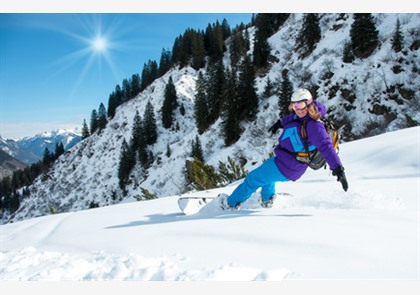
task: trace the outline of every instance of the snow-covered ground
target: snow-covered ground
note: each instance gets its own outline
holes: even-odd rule
[[[0,226],[1,249],[0,274],[3,281],[182,281],[225,281],[340,280],[419,280],[419,185],[420,127],[414,127],[340,145],[340,155],[345,166],[350,188],[346,193],[328,170],[309,171],[296,183],[277,183],[277,191],[292,193],[289,197],[280,198],[272,209],[258,208],[253,197],[238,212],[218,212],[204,209],[195,215],[186,216],[180,213],[177,204],[178,196],[169,196],[150,201],[132,202],[83,211],[44,216]],[[223,188],[189,194],[200,196],[232,191],[238,183]]]

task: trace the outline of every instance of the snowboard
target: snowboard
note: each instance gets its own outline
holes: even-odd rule
[[[194,214],[199,212],[202,207],[203,207],[211,201],[218,197],[216,196],[197,197],[189,196],[183,196],[185,197],[180,197],[178,200],[178,205],[180,209],[185,215],[189,215]]]
[[[212,201],[217,198],[217,195],[213,196],[200,197],[194,196],[183,196],[178,199],[178,205],[180,209],[185,215],[189,215],[198,213],[204,206],[208,204]],[[243,207],[247,207],[246,205],[250,204],[247,206],[255,209],[261,205],[256,205],[257,200],[256,202],[255,198],[251,197],[248,201],[243,204]],[[276,197],[289,197],[293,195],[289,193],[276,193]],[[212,209],[219,209],[220,204],[216,204],[209,207],[215,207]],[[211,209],[209,208],[209,210],[213,210]]]

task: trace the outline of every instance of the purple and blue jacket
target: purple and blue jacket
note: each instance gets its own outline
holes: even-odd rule
[[[278,144],[274,150],[275,156],[275,163],[282,174],[291,181],[295,181],[303,175],[308,167],[306,163],[301,162],[296,159],[293,154],[297,152],[305,152],[305,149],[300,131],[301,124],[305,119],[310,118],[309,114],[302,118],[299,118],[295,113],[282,117],[281,124],[283,127],[283,131],[278,140]],[[331,170],[343,165],[342,164],[333,146],[330,138],[322,122],[314,120],[309,120],[306,126],[308,147],[309,151],[317,149],[325,159]],[[318,101],[314,101],[314,102],[323,117],[326,113],[326,107]]]

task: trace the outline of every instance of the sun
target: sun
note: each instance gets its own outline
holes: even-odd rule
[[[109,73],[114,77],[115,81],[121,81],[121,75],[119,72],[117,64],[114,60],[119,50],[127,48],[126,41],[118,41],[118,36],[121,40],[121,35],[120,35],[122,20],[120,17],[107,19],[105,15],[87,14],[77,15],[74,21],[75,24],[79,23],[79,26],[75,26],[62,31],[66,35],[71,37],[75,42],[74,50],[60,58],[56,63],[59,68],[58,73],[76,65],[80,65],[71,95],[86,81],[86,77],[94,77],[97,79],[101,79]]]
[[[92,49],[96,52],[101,53],[106,51],[108,46],[108,43],[106,39],[102,36],[96,36],[91,42]]]

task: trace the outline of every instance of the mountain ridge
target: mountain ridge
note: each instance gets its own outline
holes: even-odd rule
[[[81,140],[81,135],[78,129],[70,129],[72,130],[63,129],[47,131],[15,140],[13,139],[5,139],[0,136],[0,149],[16,159],[28,165],[35,163],[43,158],[45,149],[46,147],[51,152],[55,151],[56,144],[62,143],[65,150],[69,150],[73,146]]]

